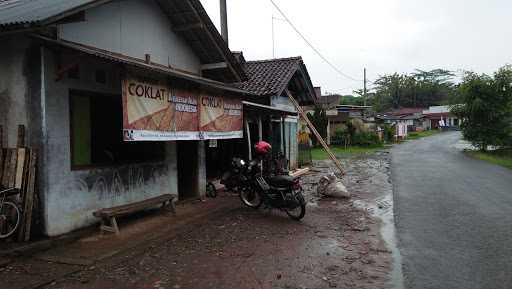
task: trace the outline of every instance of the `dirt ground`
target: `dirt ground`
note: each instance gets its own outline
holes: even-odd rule
[[[348,173],[344,178],[344,183],[353,195],[351,200],[338,200],[318,197],[315,193],[315,185],[320,176],[333,169],[327,161],[317,162],[312,172],[302,179],[308,203],[306,217],[300,222],[293,221],[280,212],[273,210],[254,210],[237,205],[221,214],[199,220],[182,232],[171,236],[163,235],[95,263],[68,266],[63,274],[50,283],[35,286],[39,288],[151,288],[195,289],[200,288],[348,288],[391,288],[392,253],[380,235],[381,222],[374,210],[388,210],[390,206],[386,198],[392,190],[389,181],[389,159],[386,152],[342,160]],[[56,263],[26,259],[0,268],[0,288],[33,288],[30,282],[20,287],[16,286],[15,276],[25,276],[33,267],[44,271],[56,267]]]

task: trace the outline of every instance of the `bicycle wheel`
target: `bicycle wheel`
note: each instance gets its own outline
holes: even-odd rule
[[[0,238],[6,238],[13,234],[19,226],[20,220],[20,211],[18,207],[14,203],[10,202],[5,202],[0,205]]]

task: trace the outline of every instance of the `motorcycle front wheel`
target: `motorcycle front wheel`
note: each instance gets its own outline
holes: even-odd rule
[[[251,187],[245,187],[240,190],[240,194],[239,195],[241,200],[243,204],[251,208],[258,209],[261,205],[263,200],[259,193],[253,188]]]

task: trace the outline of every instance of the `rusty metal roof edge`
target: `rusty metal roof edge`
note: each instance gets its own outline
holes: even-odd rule
[[[257,95],[249,91],[239,89],[217,81],[204,78],[196,75],[185,73],[169,67],[164,67],[146,63],[142,60],[121,54],[99,49],[98,48],[86,46],[78,43],[67,41],[54,39],[38,34],[31,34],[30,36],[36,39],[52,44],[75,50],[98,57],[111,60],[145,69],[147,69],[165,74],[174,77],[185,79],[196,83],[214,88],[236,93],[243,94],[249,96],[257,96]]]
[[[249,106],[265,109],[266,109],[279,112],[283,112],[283,113],[296,115],[299,113],[296,111],[288,110],[281,108],[271,106],[257,103],[246,101],[242,101],[243,104]]]

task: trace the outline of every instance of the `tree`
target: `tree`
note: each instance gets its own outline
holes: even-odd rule
[[[374,83],[374,92],[368,95],[369,101],[376,111],[382,111],[404,107],[427,107],[433,105],[439,105],[447,103],[455,91],[455,86],[452,80],[454,74],[448,70],[438,69],[428,71],[418,70],[410,74],[401,74],[395,73],[393,74],[380,76]]]
[[[471,72],[466,73],[462,82],[459,87],[459,99],[463,100],[462,105],[456,105],[452,108],[452,112],[462,120],[461,129],[465,138],[481,150],[487,150],[488,146],[501,146],[510,145],[511,134],[512,130],[512,66],[505,66],[495,73],[493,77],[483,74],[478,74]]]
[[[359,93],[359,91],[355,91],[353,92],[357,94],[356,96],[352,95],[343,95],[341,98],[340,104],[343,105],[363,105],[364,103],[364,99]]]
[[[324,139],[326,139],[327,135],[327,131],[328,119],[325,110],[324,110],[319,106],[315,106],[314,110],[312,114],[308,112],[308,117],[318,132],[322,137]],[[318,140],[315,138],[311,138],[314,146],[318,145]]]

